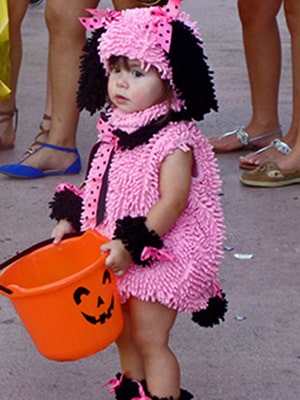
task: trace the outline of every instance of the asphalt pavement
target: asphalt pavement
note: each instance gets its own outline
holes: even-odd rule
[[[299,272],[300,250],[300,194],[298,185],[274,189],[250,188],[243,186],[239,181],[238,157],[242,152],[218,155],[223,187],[222,199],[227,230],[226,249],[221,271],[222,284],[229,301],[229,310],[224,323],[212,329],[199,328],[192,323],[188,314],[180,314],[172,333],[171,344],[179,359],[182,371],[182,386],[192,392],[197,400],[295,400],[300,398],[300,326],[299,299],[300,277]],[[0,400],[108,400],[114,397],[101,385],[111,379],[119,368],[117,353],[114,344],[96,355],[74,362],[57,362],[46,359],[38,352],[9,300],[1,295],[0,305]],[[219,135],[248,122],[251,112],[248,82],[243,51],[240,26],[235,1],[229,0],[184,0],[183,7],[198,21],[211,68],[215,71],[215,80],[220,111],[209,116],[199,125],[206,136]],[[31,245],[49,237],[53,223],[48,217],[48,202],[52,196],[56,183],[64,179],[78,184],[84,176],[84,169],[79,176],[46,178],[39,180],[18,180],[0,176],[0,259],[4,260]],[[13,150],[0,153],[0,163],[15,162],[29,145],[37,132],[44,107],[48,36],[44,21],[44,4],[29,10],[23,23],[23,36],[24,54],[18,91],[19,124],[16,145]],[[279,16],[282,39],[283,67],[280,94],[280,115],[283,132],[288,130],[292,110],[291,65],[289,39],[282,11]],[[77,144],[85,166],[89,150],[96,137],[95,119],[83,112],[78,129]],[[236,253],[251,255],[249,259],[236,259]],[[111,5],[105,0],[102,7]]]

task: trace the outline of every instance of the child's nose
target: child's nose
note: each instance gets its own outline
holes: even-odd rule
[[[126,74],[121,72],[118,77],[117,81],[117,85],[120,87],[127,87],[128,83],[127,84]]]

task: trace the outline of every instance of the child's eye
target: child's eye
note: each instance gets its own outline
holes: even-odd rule
[[[132,71],[132,75],[135,77],[140,77],[144,76],[144,73],[140,70],[135,69],[133,70]]]

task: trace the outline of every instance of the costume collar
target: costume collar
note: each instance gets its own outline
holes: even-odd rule
[[[118,129],[124,131],[128,134],[134,133],[137,129],[147,126],[151,122],[168,113],[170,109],[170,104],[166,101],[159,104],[154,105],[145,110],[140,111],[132,113],[126,113],[116,108],[112,109],[108,114],[108,122],[114,129]]]

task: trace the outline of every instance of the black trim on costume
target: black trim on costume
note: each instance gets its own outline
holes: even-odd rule
[[[143,249],[147,246],[153,247],[159,249],[163,248],[163,242],[157,233],[153,230],[149,231],[145,223],[147,217],[133,217],[127,216],[122,219],[118,219],[116,222],[116,227],[113,239],[120,239],[131,256],[134,263],[144,266],[149,266],[152,260],[151,257],[145,260],[141,261],[141,256]]]
[[[119,138],[118,143],[119,147],[123,150],[127,149],[131,150],[138,146],[149,142],[152,137],[171,122],[173,121],[177,121],[181,120],[181,114],[177,113],[171,112],[169,116],[170,117],[162,116],[156,119],[151,120],[148,125],[139,128],[135,131],[129,134],[125,131],[118,129],[114,130],[113,133],[115,135]]]
[[[208,307],[206,309],[196,312],[192,312],[192,321],[193,321],[203,327],[212,327],[220,324],[220,320],[225,321],[225,314],[228,309],[228,301],[226,300],[226,296],[224,292],[222,292],[222,298],[216,296],[210,299],[208,303]]]
[[[73,228],[78,232],[80,231],[80,218],[82,210],[82,198],[70,190],[65,188],[62,192],[55,192],[53,199],[49,204],[49,208],[51,209],[50,218],[59,221],[62,219],[65,219],[72,224]]]

